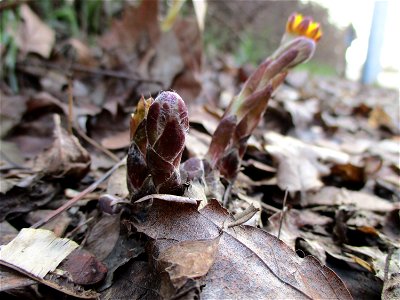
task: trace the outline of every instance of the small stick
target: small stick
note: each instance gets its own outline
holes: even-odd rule
[[[283,206],[280,220],[279,229],[277,238],[279,239],[280,238],[281,230],[283,223],[284,218],[286,210],[285,207],[286,209],[286,202],[288,193],[288,189],[286,189],[283,202]]]
[[[94,219],[93,215],[92,217],[88,218],[86,221],[79,225],[69,232],[68,233],[65,237],[67,238],[71,238],[78,230],[89,223],[94,220]]]
[[[116,162],[119,162],[120,160],[117,156],[107,149],[102,146],[94,140],[87,135],[86,134],[85,132],[81,130],[78,126],[74,126],[75,131],[79,134],[78,135],[91,145],[102,152],[109,156],[110,158]]]
[[[385,262],[384,271],[384,282],[386,282],[388,280],[389,270],[391,258],[394,252],[394,248],[391,246],[390,245],[388,252]]]
[[[250,204],[250,206],[248,207],[243,211],[234,216],[235,221],[231,222],[232,223],[227,224],[227,228],[229,228],[240,225],[246,222],[252,218],[252,217],[260,210],[252,205],[254,204]]]
[[[53,212],[41,220],[31,226],[31,228],[37,228],[41,227],[47,223],[52,220],[60,214],[68,209],[73,206],[79,201],[86,195],[94,190],[104,181],[116,170],[125,163],[126,157],[125,157],[116,164],[101,177],[84,190]]]
[[[142,83],[151,83],[158,84],[162,87],[162,83],[160,80],[145,78],[136,77],[126,72],[117,71],[105,69],[94,68],[88,67],[74,63],[67,68],[63,65],[61,65],[44,61],[40,61],[40,66],[38,63],[26,62],[23,64],[17,62],[17,68],[23,71],[26,70],[26,66],[42,67],[44,69],[48,68],[52,69],[56,69],[62,73],[70,72],[70,70],[76,72],[80,72],[114,78],[130,80],[136,81]],[[65,70],[68,69],[68,71]]]
[[[226,190],[225,191],[223,199],[223,207],[226,207],[230,196],[233,185],[233,184],[231,181],[228,185]]]
[[[73,127],[73,85],[72,76],[68,76],[68,117],[68,131],[69,135],[72,135],[73,133],[72,129]]]
[[[280,211],[280,210],[259,200],[258,202],[265,211],[271,211],[275,213]],[[253,202],[246,197],[248,196],[244,196],[239,194],[239,197],[240,199],[245,201],[250,204]]]

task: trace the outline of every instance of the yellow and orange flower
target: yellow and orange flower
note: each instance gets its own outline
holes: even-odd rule
[[[295,35],[304,36],[314,40],[316,43],[322,36],[322,31],[319,23],[313,21],[312,17],[304,17],[300,14],[294,12],[289,18],[286,27],[286,32],[290,34]]]

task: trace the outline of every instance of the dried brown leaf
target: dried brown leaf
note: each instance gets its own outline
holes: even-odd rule
[[[129,130],[125,130],[127,131],[120,132],[112,136],[104,137],[106,138],[102,139],[101,144],[102,146],[108,149],[114,150],[128,147],[130,143],[129,140]]]
[[[178,42],[179,52],[184,64],[184,68],[180,74],[174,78],[172,89],[179,91],[179,93],[185,100],[187,104],[191,104],[195,102],[196,99],[199,95],[202,89],[201,75],[202,58],[203,48],[202,35],[195,20],[191,18],[186,18],[177,21],[174,25],[174,32]]]
[[[52,144],[53,141],[52,134],[54,130],[54,123],[52,115],[46,114],[32,120],[22,122],[15,127],[13,135],[8,138],[7,137],[7,141],[15,143],[18,147],[21,153],[24,158],[33,158],[43,151]]]
[[[100,39],[100,43],[105,49],[123,51],[130,53],[134,52],[135,47],[144,46],[140,44],[140,39],[143,38],[143,33],[146,33],[150,43],[154,45],[158,39],[160,34],[157,17],[158,9],[157,1],[151,0],[149,1],[144,1],[137,7],[128,4],[124,10],[123,15],[121,20],[114,20],[109,31],[104,34]]]
[[[149,263],[142,261],[136,261],[123,271],[111,287],[103,292],[101,298],[106,300],[123,299],[131,299],[154,300],[162,299],[157,292],[159,285],[159,280],[154,274]]]
[[[91,230],[87,237],[87,241],[85,247],[89,251],[95,255],[99,260],[103,260],[110,254],[114,247],[120,235],[120,215],[108,215],[104,214],[98,222],[94,226]]]
[[[320,175],[328,175],[330,171],[328,165],[320,162],[320,160],[338,163],[347,163],[349,160],[349,156],[343,152],[307,144],[297,139],[290,137],[286,137],[277,133],[269,132],[263,135],[268,144],[265,148],[278,162],[278,186],[283,190],[287,190],[291,192],[300,191],[316,190],[320,189],[323,185],[320,179]]]
[[[35,169],[55,178],[68,179],[73,179],[78,180],[84,177],[89,170],[90,166],[90,155],[80,144],[77,138],[67,133],[66,130],[61,127],[59,115],[54,115],[54,124],[55,122],[54,135],[55,139],[52,146],[37,157],[35,164]]]
[[[26,109],[27,97],[19,95],[17,96],[10,96],[4,95],[2,91],[0,91],[0,117],[1,122],[0,133],[0,137],[4,137],[12,128],[20,122],[23,115]]]
[[[329,269],[321,264],[313,257],[300,258],[281,241],[262,230],[248,226],[238,226],[233,228],[225,229],[221,236],[215,261],[207,273],[200,281],[204,286],[201,292],[201,298],[206,299],[241,298],[251,299],[270,298],[291,298],[295,299],[314,298],[351,299],[349,292],[339,278]],[[214,238],[219,235],[225,223],[234,221],[215,199],[199,212],[196,205],[189,203],[176,203],[153,199],[153,203],[145,220],[136,225],[137,229],[155,240],[156,252],[160,255],[174,244],[185,241],[195,241]]]
[[[98,283],[104,279],[107,273],[107,269],[105,265],[98,260],[94,255],[87,251],[83,249],[75,249],[57,268],[61,269],[68,274],[71,280],[74,284],[83,285],[92,285]]]
[[[24,55],[30,52],[37,53],[45,58],[49,58],[55,39],[55,33],[49,26],[42,22],[36,14],[30,9],[28,5],[24,4],[20,6],[20,13],[21,17],[24,21],[20,26],[16,38],[16,42],[19,48]]]
[[[72,221],[67,212],[63,212],[56,217],[41,228],[53,231],[57,237],[62,237],[68,227]],[[30,225],[32,225],[46,217],[54,211],[45,209],[38,209],[40,210],[35,210],[28,213],[24,220]]]
[[[126,174],[127,170],[126,165],[123,165],[115,171],[110,177],[107,184],[107,194],[123,198],[128,197],[129,193],[127,185]]]
[[[212,239],[189,241],[184,241],[177,243],[166,249],[161,253],[157,260],[161,268],[166,270],[169,274],[172,284],[178,289],[184,285],[189,278],[196,279],[206,275],[216,258],[220,236]]]
[[[6,217],[13,214],[24,213],[31,212],[34,208],[42,206],[52,200],[59,190],[59,186],[53,182],[45,182],[40,179],[40,176],[34,175],[32,176],[28,176],[17,183],[17,184],[4,194],[0,194],[0,222],[4,221]]]
[[[352,205],[359,209],[368,210],[380,212],[387,212],[392,211],[396,207],[395,203],[392,203],[385,199],[376,196],[361,192],[355,191],[351,191],[344,188],[328,187],[324,187],[318,192],[314,194],[310,194],[308,197],[304,197],[301,202],[302,206],[325,205],[329,206]]]

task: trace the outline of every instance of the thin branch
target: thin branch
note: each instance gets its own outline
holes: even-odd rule
[[[71,199],[66,203],[41,220],[31,226],[31,228],[39,228],[46,224],[50,221],[52,220],[60,214],[73,206],[84,197],[84,196],[93,191],[103,182],[109,177],[112,175],[115,170],[116,170],[125,163],[126,157],[125,157],[116,164],[108,171],[101,177],[84,190],[77,195]]]
[[[394,252],[394,248],[391,246],[388,251],[388,253],[385,261],[384,272],[384,282],[386,282],[388,280],[389,270],[391,258]]]
[[[68,92],[67,90],[68,98],[68,131],[69,135],[72,135],[73,133],[72,129],[73,127],[73,83],[72,76],[68,76]]]
[[[162,86],[162,82],[158,80],[154,79],[136,77],[126,72],[104,69],[88,67],[78,64],[74,63],[69,66],[68,67],[62,64],[58,64],[44,61],[40,61],[40,63],[34,63],[26,61],[23,63],[17,63],[17,68],[21,70],[25,71],[27,66],[41,67],[44,68],[55,69],[63,73],[69,73],[70,71],[87,73],[97,75],[116,78],[136,81],[138,82],[160,84],[158,85]]]
[[[234,216],[235,221],[231,222],[232,223],[227,224],[227,228],[229,228],[240,225],[246,222],[252,218],[259,210],[258,208],[254,207],[253,203],[252,205],[251,203],[249,207],[248,207],[243,211]]]
[[[116,155],[107,149],[102,146],[90,137],[76,125],[76,126],[73,127],[80,137],[82,138],[88,143],[97,149],[104,153],[116,162],[119,162],[120,160]]]
[[[70,238],[84,226],[93,221],[94,219],[93,215],[92,217],[88,218],[86,221],[81,224],[80,224],[72,230],[64,237],[69,238]]]
[[[288,189],[286,189],[283,202],[283,207],[282,209],[280,221],[278,234],[277,238],[280,239],[281,230],[283,223],[284,218],[285,216],[286,208],[286,204],[288,193]]]
[[[223,198],[223,206],[226,207],[227,207],[227,204],[230,197],[232,188],[233,186],[233,182],[229,182],[229,183],[225,191]]]

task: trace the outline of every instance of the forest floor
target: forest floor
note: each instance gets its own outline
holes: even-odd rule
[[[305,71],[292,71],[270,100],[267,112],[249,140],[240,170],[225,208],[221,206],[223,199],[207,198],[194,183],[189,184],[190,196],[178,197],[167,195],[150,196],[151,208],[145,212],[126,203],[129,196],[126,178],[126,156],[130,142],[129,131],[131,116],[141,96],[155,98],[162,90],[175,90],[187,104],[190,126],[182,159],[205,158],[213,134],[226,107],[255,68],[248,65],[236,66],[229,55],[220,54],[213,60],[204,62],[201,35],[195,18],[178,18],[169,31],[161,31],[156,5],[131,6],[91,45],[75,38],[59,38],[56,30],[44,22],[24,3],[19,8],[23,23],[11,32],[19,52],[12,73],[1,82],[0,223],[1,228],[0,275],[0,295],[13,299],[50,299],[68,297],[113,299],[204,298],[316,298],[395,299],[400,293],[400,124],[398,91],[360,84],[342,78],[317,76]],[[119,211],[109,206],[105,195],[123,202]],[[3,69],[10,71],[9,61],[3,60]]]

